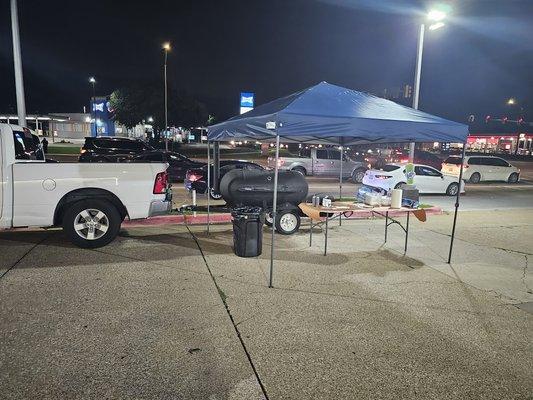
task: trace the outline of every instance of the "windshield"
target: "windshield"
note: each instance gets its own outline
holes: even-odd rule
[[[457,165],[461,164],[461,158],[456,156],[451,156],[447,158],[446,158],[444,162],[445,163],[449,164],[453,164]]]
[[[396,170],[400,168],[400,166],[389,164],[388,164],[384,166],[382,170],[386,172],[391,172]]]

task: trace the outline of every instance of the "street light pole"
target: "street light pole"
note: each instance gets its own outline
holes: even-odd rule
[[[168,151],[168,135],[167,131],[168,127],[168,101],[167,78],[167,62],[168,52],[170,49],[170,45],[167,41],[167,43],[163,44],[164,54],[164,93],[165,115],[165,150]]]
[[[93,117],[94,125],[95,136],[99,136],[97,135],[96,112],[94,105],[95,101],[95,85],[96,81],[94,77],[90,77],[89,80],[92,86],[92,96],[90,104],[91,109],[91,113]]]
[[[11,11],[12,33],[13,48],[14,68],[15,75],[16,95],[17,106],[18,124],[22,126],[26,126],[26,113],[24,89],[21,53],[18,15],[17,0],[11,0],[10,7]]]
[[[424,22],[420,27],[418,39],[417,54],[416,62],[415,75],[413,97],[413,108],[418,111],[419,98],[420,86],[421,74],[421,70],[423,51],[424,40],[425,26]],[[412,163],[414,162],[415,143],[411,141],[409,151],[409,162]]]
[[[425,29],[425,23],[421,23],[420,27],[418,39],[417,54],[413,95],[413,108],[418,111],[420,92],[421,69],[423,53]],[[442,22],[446,17],[446,12],[439,10],[431,10],[427,15],[427,19],[433,23],[429,26],[429,30],[436,30],[446,25]],[[411,142],[409,150],[409,163],[414,163],[415,142]]]

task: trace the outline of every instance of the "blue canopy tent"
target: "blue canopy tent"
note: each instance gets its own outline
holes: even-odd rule
[[[282,98],[269,102],[250,111],[208,128],[208,142],[213,142],[247,139],[276,142],[276,161],[275,165],[273,219],[276,213],[278,162],[280,137],[285,142],[346,145],[417,142],[430,142],[463,143],[463,157],[468,130],[468,126],[413,109],[369,94],[322,82],[316,85]],[[460,189],[456,201],[451,245],[448,262],[450,262],[459,198]],[[274,248],[274,226],[272,234],[270,286],[272,286],[272,279]]]

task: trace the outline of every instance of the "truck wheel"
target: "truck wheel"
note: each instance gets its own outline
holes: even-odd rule
[[[353,183],[362,183],[363,179],[367,170],[361,168],[354,171],[353,171],[352,175],[352,179]]]
[[[66,211],[63,216],[63,229],[72,243],[83,248],[95,248],[104,246],[110,243],[117,235],[120,229],[121,223],[121,217],[115,206],[106,200],[95,199],[79,201],[71,205]]]
[[[297,231],[298,231],[301,222],[300,217],[295,211],[289,210],[285,210],[279,212],[276,217],[276,223],[275,227],[277,233],[284,235],[291,235]]]
[[[306,170],[302,167],[296,167],[291,170],[294,171],[301,173],[304,176],[306,176]]]

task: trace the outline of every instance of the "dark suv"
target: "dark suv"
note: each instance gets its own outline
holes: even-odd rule
[[[123,161],[146,151],[155,150],[150,145],[141,140],[119,137],[86,137],[84,146],[82,147],[79,162],[118,162]]]

